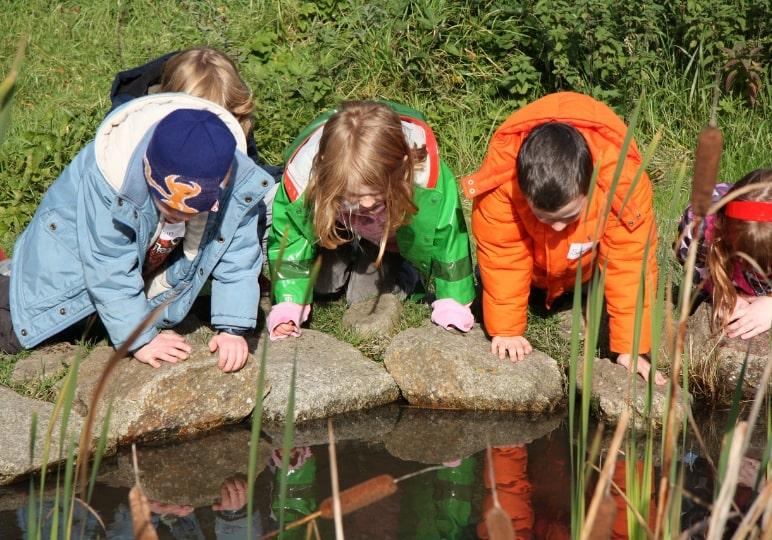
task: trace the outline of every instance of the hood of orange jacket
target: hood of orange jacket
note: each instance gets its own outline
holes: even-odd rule
[[[627,129],[625,123],[607,106],[588,96],[571,92],[548,95],[515,112],[495,132],[481,168],[461,181],[465,194],[474,200],[472,222],[478,245],[478,259],[484,286],[483,303],[486,327],[490,334],[506,336],[523,335],[525,330],[527,301],[531,285],[546,290],[548,306],[557,297],[574,287],[578,266],[582,266],[583,282],[590,278],[594,264],[599,262],[606,271],[606,301],[611,320],[611,347],[614,352],[631,352],[634,314],[646,242],[650,242],[646,273],[656,277],[656,232],[654,226],[651,182],[642,167],[643,159],[635,143],[631,140],[624,158],[620,160]],[[536,219],[519,187],[517,179],[516,161],[521,145],[532,129],[549,121],[566,123],[578,130],[587,142],[597,171],[596,182],[589,195],[587,206],[578,220],[559,232]],[[643,331],[639,347],[640,352],[648,351],[650,331]],[[647,301],[644,310],[644,324],[649,325]],[[614,187],[617,167],[620,175]]]

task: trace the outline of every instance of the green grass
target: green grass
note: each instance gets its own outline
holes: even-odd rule
[[[310,328],[329,334],[357,348],[363,355],[378,362],[383,361],[384,353],[391,340],[391,336],[363,335],[343,327],[342,322],[343,316],[347,308],[345,298],[335,301],[316,304],[310,324]],[[430,314],[430,308],[427,304],[419,303],[408,300],[403,303],[403,310],[396,328],[395,327],[394,335],[408,328],[423,326],[427,321]]]

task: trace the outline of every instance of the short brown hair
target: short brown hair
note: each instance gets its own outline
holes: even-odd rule
[[[593,170],[592,156],[586,141],[577,129],[565,123],[557,122],[547,122],[533,129],[526,137],[518,153],[516,163],[519,187],[526,199],[537,209],[548,212],[555,212],[576,199],[588,193]]]
[[[182,92],[209,100],[225,108],[235,116],[247,137],[251,133],[253,124],[252,116],[254,105],[251,92],[239,75],[234,63],[226,54],[208,47],[195,47],[183,51],[175,55],[166,62],[161,81],[161,92]]]
[[[414,169],[426,161],[426,146],[411,148],[406,140],[399,115],[387,105],[371,101],[352,101],[343,103],[324,125],[318,152],[313,161],[310,181],[306,193],[306,203],[313,213],[314,229],[320,245],[331,250],[351,239],[342,237],[337,220],[345,194],[351,187],[366,186],[384,197],[387,216],[376,264],[380,264],[389,236],[409,220],[417,210],[413,200]]]

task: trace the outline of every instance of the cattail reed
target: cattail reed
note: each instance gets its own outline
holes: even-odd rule
[[[515,535],[510,516],[499,506],[492,506],[485,514],[485,522],[488,533],[489,540],[515,540]]]
[[[340,493],[340,501],[342,514],[345,515],[367,506],[387,497],[396,492],[397,486],[393,477],[389,475],[383,474],[372,478],[345,490]],[[328,519],[333,519],[333,501],[330,496],[321,503],[319,510],[321,517]]]
[[[723,145],[723,137],[719,128],[712,126],[707,126],[699,133],[695,155],[694,171],[691,198],[691,203],[694,214],[700,218],[705,216],[712,202],[712,195],[717,181],[719,166]]]

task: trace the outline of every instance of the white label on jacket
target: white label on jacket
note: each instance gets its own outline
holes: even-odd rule
[[[592,242],[585,243],[571,243],[568,251],[567,258],[570,260],[575,260],[579,258],[586,253],[590,251],[593,247],[594,243]]]

